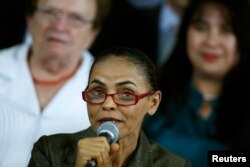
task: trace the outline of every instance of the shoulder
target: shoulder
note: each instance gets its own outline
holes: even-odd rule
[[[91,54],[93,53],[91,53],[87,50],[86,50],[82,52],[82,54],[84,61],[85,61],[92,64],[93,60],[94,60],[94,56]]]
[[[172,167],[170,166],[179,167],[190,167],[191,165],[189,161],[173,153],[165,148],[164,148],[155,142],[153,141],[149,141],[151,145],[152,155],[155,163],[154,163],[157,167],[157,164],[169,164],[166,166]]]
[[[46,136],[42,136],[36,143],[43,145],[45,147],[50,147],[50,148],[70,146],[75,143],[82,138],[89,136],[92,136],[92,132],[90,128],[89,128],[85,130],[84,130],[74,133],[65,133],[57,134]]]
[[[47,136],[43,136],[39,138],[39,139],[34,145],[33,151],[35,150],[39,150],[45,153],[48,152],[50,152],[50,149],[52,152],[57,151],[61,151],[70,147],[71,147],[76,144],[78,136],[77,133],[73,133],[75,134],[59,134]]]
[[[2,67],[2,65],[6,67],[12,66],[14,65],[21,59],[23,59],[19,57],[22,56],[27,56],[26,54],[29,47],[29,45],[27,44],[21,44],[17,45],[7,48],[0,50],[0,67]]]
[[[65,165],[65,163],[74,165],[74,159],[78,140],[85,136],[87,132],[86,131],[88,130],[84,130],[77,133],[67,134],[59,134],[47,136],[42,136],[34,145],[32,151],[32,155],[29,164],[29,166],[42,166],[49,166],[52,164],[58,164],[56,165],[61,166]]]
[[[0,75],[7,76],[11,76],[18,71],[18,69],[21,61],[22,62],[24,58],[25,60],[26,53],[29,47],[29,45],[25,44],[20,44],[22,45],[17,45],[7,48],[0,50]]]
[[[191,165],[189,161],[173,153],[167,149],[163,147],[154,141],[153,140],[149,140],[141,130],[140,139],[140,145],[138,150],[140,150],[143,154],[144,161],[146,161],[148,155],[149,159],[150,160],[146,163],[152,164],[155,167],[163,167],[161,166],[168,167],[190,167]]]
[[[29,164],[29,166],[39,166],[43,163],[43,166],[48,166],[52,164],[56,164],[59,166],[64,166],[66,162],[66,164],[71,164],[71,166],[73,166],[76,152],[77,144],[79,140],[83,138],[88,136],[90,137],[94,135],[94,131],[89,128],[87,129],[76,133],[64,134],[58,134],[47,136],[42,136],[34,145],[32,151],[32,155]]]
[[[19,46],[12,46],[14,47],[7,48],[0,50],[0,64],[3,65],[6,63],[12,62],[13,64],[14,60],[14,55],[16,54],[14,54],[16,50],[17,50]]]
[[[7,58],[5,59],[9,58],[7,59],[13,59],[16,52],[25,47],[27,45],[23,44],[18,44],[20,45],[16,45],[11,47],[5,48],[1,50],[0,51],[0,59]]]
[[[84,73],[87,72],[88,73],[91,67],[94,60],[94,56],[88,51],[86,50],[82,52],[82,54],[83,62],[81,66],[83,70],[84,68]]]

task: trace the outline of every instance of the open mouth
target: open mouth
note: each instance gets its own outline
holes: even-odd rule
[[[101,124],[105,122],[109,122],[108,121],[113,123],[116,124],[120,123],[121,121],[117,119],[113,118],[103,118],[98,121],[98,122],[102,123]]]
[[[58,43],[65,43],[65,41],[59,38],[51,37],[49,37],[48,40],[49,42]]]

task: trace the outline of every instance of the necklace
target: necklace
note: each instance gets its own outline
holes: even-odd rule
[[[74,70],[70,72],[55,80],[41,80],[37,78],[36,79],[34,75],[32,75],[32,79],[35,84],[49,86],[57,85],[66,81],[73,76],[76,72],[81,63],[81,61],[79,61],[78,65],[73,69]],[[31,69],[31,64],[29,63],[30,71]]]
[[[204,94],[203,97],[204,101],[212,101],[216,99],[217,97],[217,96],[210,94]]]

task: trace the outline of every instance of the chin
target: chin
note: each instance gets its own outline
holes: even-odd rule
[[[54,50],[56,49],[52,49],[47,51],[48,55],[52,58],[57,58],[64,57],[62,56],[66,53],[61,51],[63,50],[57,50],[59,49]]]
[[[210,71],[212,70],[206,70],[208,71],[203,71],[203,76],[207,78],[209,78],[213,79],[211,78],[216,79],[223,79],[224,75],[225,74],[221,74],[218,70]]]

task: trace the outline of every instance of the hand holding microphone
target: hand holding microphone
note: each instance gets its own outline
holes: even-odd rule
[[[94,167],[105,166],[110,160],[110,154],[114,153],[115,152],[119,149],[119,145],[117,144],[116,143],[118,139],[119,135],[119,130],[115,124],[110,121],[102,124],[101,125],[97,130],[97,136],[99,137],[91,138],[87,138],[83,139],[78,142],[77,154],[76,163],[76,167]],[[101,137],[104,136],[105,138]]]

